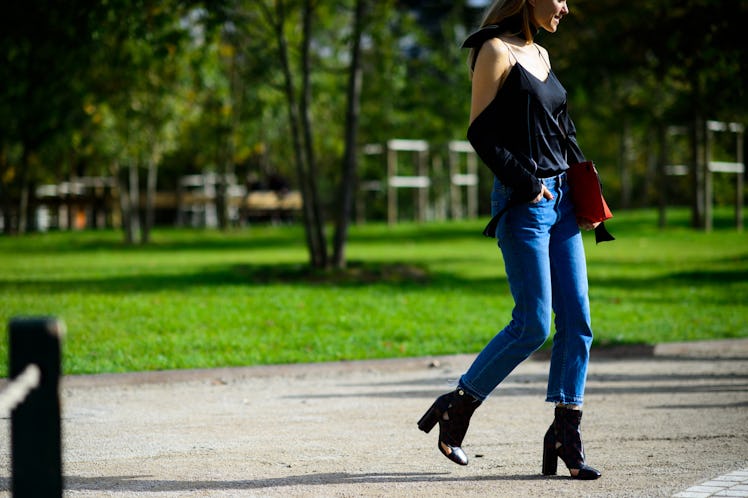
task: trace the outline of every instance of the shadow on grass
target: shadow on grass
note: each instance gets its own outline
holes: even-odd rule
[[[714,270],[675,272],[661,276],[655,279],[647,278],[628,278],[622,277],[600,278],[595,278],[592,284],[593,286],[618,287],[624,290],[632,290],[670,288],[676,285],[685,286],[698,286],[713,283],[721,283],[725,284],[729,283],[748,282],[748,269],[741,269],[739,270]]]
[[[308,265],[291,263],[262,265],[218,265],[172,274],[139,274],[135,276],[121,275],[100,278],[76,277],[25,280],[17,279],[0,279],[0,294],[17,292],[32,293],[97,293],[120,294],[139,292],[147,292],[204,287],[237,286],[260,287],[285,286],[354,288],[374,285],[397,288],[401,290],[432,288],[441,288],[466,292],[499,292],[506,283],[505,278],[466,279],[453,274],[429,272],[426,266],[403,263],[368,263],[354,262],[347,269],[325,271],[312,268]]]
[[[223,232],[211,229],[167,229],[154,231],[153,241],[145,245],[135,244],[125,244],[121,233],[116,231],[57,232],[0,238],[0,254],[67,254],[108,251],[131,253],[143,252],[202,251],[240,250],[283,248],[297,248],[301,251],[306,251],[304,228],[299,224],[274,227],[270,226],[251,227]],[[349,236],[348,243],[383,244],[400,244],[412,242],[446,241],[464,238],[474,240],[481,238],[482,222],[461,222],[457,223],[407,224],[391,226],[375,224],[359,229],[353,228]]]
[[[92,230],[77,232],[58,232],[38,233],[21,236],[0,236],[0,254],[70,254],[107,251],[129,253],[148,252],[241,250],[282,248],[306,251],[304,228],[301,222],[280,226],[258,225],[232,229],[225,232],[213,229],[160,227],[152,232],[152,242],[146,245],[128,245],[124,243],[123,233],[118,230]],[[485,238],[480,234],[489,217],[484,215],[480,219],[422,223],[402,223],[395,225],[376,223],[351,226],[348,243],[353,244],[361,243],[365,245],[442,242],[456,240],[476,241]],[[657,228],[657,212],[651,209],[623,211],[616,212],[616,217],[608,222],[609,228],[620,240],[671,231],[699,236],[705,233],[690,228],[690,215],[687,209],[675,208],[669,210],[667,226],[663,229]],[[721,208],[714,211],[714,232],[734,232],[734,217],[730,208]]]
[[[295,244],[303,248],[304,240],[300,229],[289,227],[271,231],[264,229],[261,234],[256,236],[251,230],[238,231],[223,233],[212,230],[175,230],[167,232],[165,236],[156,233],[153,241],[145,245],[125,243],[121,234],[114,231],[36,234],[14,238],[6,238],[0,246],[0,253],[17,254],[51,254],[49,255],[92,253],[106,251],[126,253],[155,253],[179,251],[216,251],[229,250],[287,248]]]
[[[332,288],[357,288],[375,285],[395,288],[402,292],[426,289],[473,294],[509,294],[508,285],[505,276],[465,277],[454,273],[430,271],[429,267],[441,267],[440,263],[432,260],[428,264],[351,262],[346,270],[317,270],[306,264],[291,263],[255,265],[214,265],[171,274],[166,273],[140,274],[135,276],[121,275],[98,278],[88,276],[45,279],[0,279],[0,294],[17,292],[57,294],[61,293],[120,294],[138,292],[144,293],[204,287],[237,286],[257,287],[290,286]],[[653,279],[649,278],[613,276],[606,278],[591,278],[591,289],[617,289],[624,295],[630,292],[648,291],[648,295],[654,295],[653,291],[670,291],[675,287],[699,289],[709,293],[708,300],[713,303],[742,305],[746,296],[742,293],[722,292],[717,284],[748,282],[748,268],[675,272]]]

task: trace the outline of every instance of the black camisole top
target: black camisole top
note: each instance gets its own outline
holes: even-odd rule
[[[540,192],[539,178],[555,176],[569,168],[567,161],[582,162],[584,158],[576,143],[576,130],[567,113],[567,92],[550,68],[546,80],[539,79],[524,68],[509,50],[515,62],[508,76],[489,105],[474,119],[468,130],[468,139],[485,164],[490,168],[501,182],[513,188],[518,201],[531,199]],[[490,26],[480,30],[469,37],[462,46],[475,48],[474,61],[478,51],[486,40],[500,36],[504,31],[500,26]]]
[[[493,100],[482,113],[487,113],[497,120],[509,120],[517,123],[517,131],[513,134],[518,142],[519,150],[523,149],[537,165],[535,176],[542,178],[556,176],[566,169],[565,146],[566,139],[561,130],[559,119],[566,110],[566,92],[551,69],[546,80],[541,80],[525,69],[519,62],[515,62],[509,75]],[[513,100],[514,104],[507,108],[506,100]]]

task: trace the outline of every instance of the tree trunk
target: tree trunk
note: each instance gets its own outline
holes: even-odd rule
[[[11,215],[13,208],[10,196],[10,182],[6,183],[2,180],[5,176],[7,170],[4,166],[0,168],[0,210],[2,213],[2,229],[0,233],[10,234],[14,232],[14,228],[11,225],[13,216]]]
[[[124,233],[126,243],[131,244],[132,242],[128,237],[128,231],[130,214],[129,191],[127,187],[127,183],[124,178],[124,174],[117,161],[110,166],[115,183],[115,188],[118,194],[120,225]]]
[[[124,220],[125,242],[131,245],[135,243],[136,235],[140,230],[139,215],[139,188],[138,165],[131,159],[127,171],[127,192],[123,191],[121,197],[124,216]]]
[[[228,176],[225,140],[220,136],[224,133],[220,131],[217,142],[216,164],[217,166],[214,198],[217,222],[219,230],[224,231],[228,228],[228,204],[227,200],[228,188],[227,189]]]
[[[666,167],[669,156],[667,128],[664,122],[659,122],[657,126],[657,140],[659,144],[656,166],[656,197],[658,209],[658,228],[665,228],[667,221],[666,214],[667,208],[668,188],[669,186],[667,176]]]
[[[357,175],[357,141],[359,122],[362,79],[362,73],[360,61],[361,42],[366,6],[366,0],[357,0],[355,8],[354,28],[347,93],[347,106],[345,128],[345,141],[343,163],[343,171],[340,188],[339,207],[333,249],[333,265],[337,268],[345,268],[347,264],[345,251],[348,235],[348,227],[352,216],[353,200]]]
[[[627,209],[631,207],[632,190],[632,186],[630,162],[632,143],[630,120],[624,116],[621,131],[621,138],[619,152],[620,175],[621,181],[621,191],[620,208]]]
[[[141,243],[146,244],[150,242],[151,229],[153,228],[155,220],[155,202],[157,187],[158,165],[157,160],[151,159],[148,165],[147,185],[145,209],[144,224],[141,233]]]
[[[706,141],[707,143],[706,116],[704,103],[704,74],[698,61],[690,67],[688,73],[692,88],[691,92],[693,119],[691,127],[692,196],[692,212],[691,221],[694,228],[706,229],[706,206],[707,158]]]
[[[694,116],[691,128],[691,139],[692,199],[692,204],[691,223],[694,228],[704,228],[705,224],[705,175],[706,171],[705,158],[705,145],[706,139],[705,122],[701,114],[697,111]]]
[[[215,190],[215,200],[217,221],[219,230],[224,231],[228,229],[229,222],[228,209],[228,176],[227,167],[224,163],[217,174],[217,180]]]
[[[311,44],[311,31],[314,9],[313,0],[305,0],[304,5],[303,16],[303,32],[301,56],[302,60],[302,83],[300,109],[301,121],[307,165],[307,179],[309,186],[312,215],[312,223],[310,227],[312,231],[312,236],[316,250],[312,260],[313,267],[324,268],[328,265],[328,255],[326,239],[324,228],[324,218],[319,197],[317,178],[318,174],[314,152],[311,117],[310,113],[311,97],[311,84],[310,79],[311,73],[309,49]]]
[[[30,175],[29,171],[30,167],[30,162],[29,158],[28,147],[24,146],[21,162],[20,193],[18,211],[18,234],[24,234],[27,232],[28,224],[29,189],[29,181]]]
[[[215,137],[215,151],[216,177],[214,199],[217,222],[219,230],[224,231],[228,229],[228,185],[229,163],[232,154],[230,151],[230,144],[231,126],[222,124],[217,129],[217,133]]]
[[[283,0],[277,0],[275,18],[273,23],[276,33],[279,57],[284,76],[284,88],[288,106],[289,122],[291,129],[291,135],[300,190],[302,195],[302,212],[305,228],[305,233],[310,259],[313,266],[319,266],[321,260],[320,255],[324,249],[320,247],[319,237],[315,237],[315,211],[313,207],[314,195],[313,197],[307,172],[308,162],[302,142],[300,126],[299,109],[296,100],[295,92],[288,54],[287,40],[284,33],[285,15],[285,4]]]

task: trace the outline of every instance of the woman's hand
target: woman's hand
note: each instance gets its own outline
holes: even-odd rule
[[[578,225],[581,229],[589,231],[590,230],[594,230],[600,223],[601,222],[596,222],[594,223],[586,219],[582,218],[577,218],[577,221]]]
[[[554,198],[552,194],[547,188],[545,185],[542,185],[541,193],[534,199],[533,199],[532,203],[535,204],[539,202],[544,198],[551,200]]]

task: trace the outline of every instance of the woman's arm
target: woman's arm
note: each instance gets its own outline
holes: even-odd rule
[[[505,44],[498,37],[486,41],[479,50],[473,73],[472,82],[470,124],[487,107],[494,98],[508,76],[512,66],[510,62],[509,51]]]
[[[495,37],[485,42],[478,53],[474,69],[472,84],[470,123],[467,137],[481,159],[501,182],[513,189],[513,202],[537,202],[544,197],[551,199],[552,195],[534,175],[536,166],[531,158],[515,155],[505,148],[498,145],[496,134],[499,133],[497,123],[483,112],[493,100],[499,90],[506,80],[512,68],[509,55],[509,50],[503,42]]]

